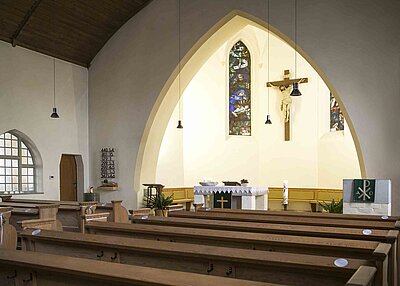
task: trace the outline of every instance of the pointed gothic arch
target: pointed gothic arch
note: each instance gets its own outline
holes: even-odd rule
[[[183,92],[191,80],[200,68],[206,61],[226,39],[231,37],[240,30],[248,25],[252,25],[266,31],[269,25],[271,32],[294,49],[294,41],[288,36],[266,22],[254,16],[239,10],[234,10],[223,18],[198,40],[196,44],[184,55],[180,62],[181,70],[181,91],[178,97],[173,93],[168,91],[176,89],[178,74],[178,64],[161,91],[153,107],[147,122],[143,133],[136,160],[136,165],[134,177],[134,188],[138,193],[137,201],[139,204],[142,200],[141,184],[147,182],[154,182],[156,175],[156,168],[158,156],[162,140],[170,117]],[[366,177],[366,171],[359,141],[350,117],[340,97],[337,93],[335,88],[324,73],[312,59],[297,45],[297,51],[314,69],[323,80],[330,90],[336,99],[346,119],[353,139],[357,154],[361,175],[362,177]]]

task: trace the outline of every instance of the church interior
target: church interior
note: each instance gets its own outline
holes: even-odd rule
[[[399,286],[400,192],[400,129],[396,119],[400,103],[400,1],[394,0],[100,0],[0,0],[0,285],[27,286],[98,285],[197,286],[285,286],[315,285],[382,286]]]

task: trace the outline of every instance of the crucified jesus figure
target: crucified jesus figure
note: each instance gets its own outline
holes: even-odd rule
[[[285,121],[285,122],[289,122],[290,118],[291,107],[292,101],[290,94],[290,89],[286,86],[280,86],[279,88],[281,92],[282,95],[281,108],[280,108]]]

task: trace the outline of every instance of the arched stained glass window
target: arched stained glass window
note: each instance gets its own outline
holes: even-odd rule
[[[251,136],[251,59],[249,50],[242,41],[238,41],[232,48],[229,55],[229,135],[234,135]]]
[[[32,193],[36,192],[36,177],[35,162],[31,151],[19,136],[10,132],[0,134],[0,194],[15,194]]]
[[[333,131],[340,131],[344,130],[344,116],[335,97],[331,94],[330,95],[330,130]]]

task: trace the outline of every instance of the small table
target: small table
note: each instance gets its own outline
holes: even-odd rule
[[[214,196],[221,193],[230,193],[232,197],[230,208],[237,209],[248,209],[253,210],[257,209],[262,210],[268,210],[268,187],[238,186],[194,186],[194,204],[203,204],[206,208],[210,208],[213,206]],[[221,208],[224,208],[224,203],[227,201],[223,198],[220,198],[218,202],[221,202]]]

